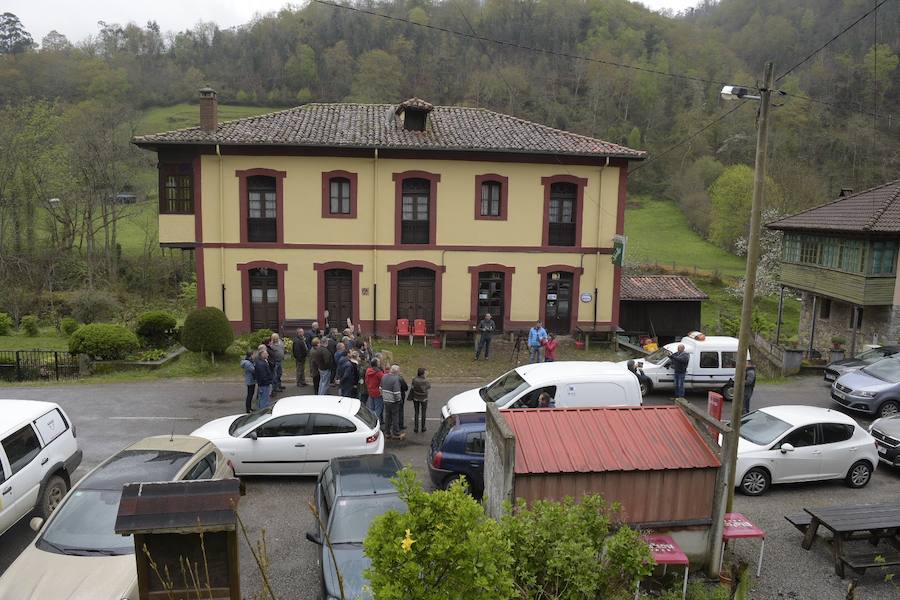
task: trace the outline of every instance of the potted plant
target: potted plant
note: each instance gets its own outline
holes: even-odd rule
[[[843,345],[847,343],[847,340],[844,336],[836,335],[831,338],[832,345],[834,350],[842,350]]]
[[[792,335],[785,340],[786,346],[789,348],[796,349],[799,344],[799,337],[796,335]]]

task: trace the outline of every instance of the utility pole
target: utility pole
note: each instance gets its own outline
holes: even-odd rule
[[[747,363],[746,358],[750,345],[753,306],[759,251],[762,206],[764,201],[770,99],[774,84],[773,75],[773,62],[766,62],[764,70],[764,85],[760,92],[760,106],[759,113],[749,240],[736,366],[731,425],[733,438],[728,459],[731,466],[728,490],[727,512],[733,512],[737,452],[745,392],[746,369]]]

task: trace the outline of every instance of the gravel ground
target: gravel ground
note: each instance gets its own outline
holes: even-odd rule
[[[50,400],[60,403],[77,423],[79,439],[85,454],[76,478],[122,447],[144,436],[172,432],[185,434],[212,418],[241,411],[243,390],[240,382],[176,380],[141,383],[13,388],[0,388],[0,396]],[[900,473],[879,467],[870,485],[861,490],[850,490],[838,482],[779,486],[761,498],[736,497],[735,508],[768,532],[762,574],[750,596],[755,600],[839,600],[845,598],[847,581],[835,577],[828,545],[819,539],[808,553],[800,548],[801,534],[783,519],[783,515],[802,511],[803,507],[844,503],[874,503],[896,501],[900,483]],[[258,539],[265,528],[271,579],[278,598],[304,600],[317,598],[318,584],[317,547],[306,541],[303,534],[314,526],[306,503],[312,498],[313,479],[247,478],[247,494],[241,501],[241,512],[252,540]],[[412,465],[422,481],[428,481],[425,459],[430,436],[438,422],[440,408],[448,398],[473,384],[434,384],[428,412],[430,420],[428,434],[412,434],[405,443],[390,442],[386,450],[397,453],[403,463]],[[804,404],[830,406],[826,387],[817,378],[801,378],[782,385],[758,385],[753,407],[776,404]],[[33,539],[33,534],[24,521],[2,536],[0,547],[0,573],[4,570]],[[859,580],[857,600],[900,599],[900,591],[883,581],[883,573],[873,569]],[[260,587],[260,579],[247,545],[242,543],[241,560],[243,594],[250,598]],[[737,543],[737,553],[755,567],[759,547],[757,540],[744,540]],[[690,398],[699,406],[706,406],[703,395]],[[660,396],[649,399],[649,403],[666,403],[668,398]],[[891,570],[900,578],[900,569]]]

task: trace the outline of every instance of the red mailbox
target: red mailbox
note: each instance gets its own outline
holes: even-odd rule
[[[709,415],[716,419],[721,421],[722,417],[724,401],[723,395],[717,392],[710,391],[708,394],[708,398],[707,411]],[[710,426],[709,429],[711,435],[716,439],[718,438],[719,432]]]

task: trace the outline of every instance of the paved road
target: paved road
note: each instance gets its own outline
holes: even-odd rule
[[[53,400],[63,406],[74,419],[85,458],[76,478],[121,448],[147,435],[189,432],[210,419],[243,411],[243,386],[238,382],[174,380],[142,383],[58,386],[39,388],[0,388],[0,397]],[[783,520],[782,515],[818,504],[882,502],[896,499],[900,475],[881,468],[865,490],[850,490],[838,483],[781,486],[762,498],[750,499],[738,495],[736,508],[758,522],[769,534],[762,579],[753,597],[761,599],[804,598],[827,600],[844,598],[846,585],[835,577],[824,543],[805,553],[800,547],[800,535]],[[265,530],[269,550],[270,576],[279,598],[315,599],[318,582],[316,547],[305,540],[303,533],[314,526],[306,504],[312,497],[315,481],[308,479],[247,478],[247,494],[241,501],[241,513],[254,540]],[[453,395],[473,385],[434,384],[428,409],[429,433],[411,434],[406,442],[389,442],[387,450],[397,453],[403,463],[412,465],[423,481],[427,481],[426,455],[430,437],[439,420],[440,407]],[[754,407],[778,404],[803,404],[830,406],[827,389],[817,378],[803,378],[778,386],[760,385],[754,397]],[[0,546],[0,572],[4,571],[34,536],[24,521],[3,536]],[[894,598],[876,570],[862,578],[862,599]],[[259,578],[246,545],[242,543],[241,556],[243,590],[246,596],[259,589]],[[756,545],[745,541],[737,547],[744,556],[755,559]],[[705,407],[705,397],[699,395],[689,398],[699,406]],[[649,403],[668,403],[668,398],[661,395],[649,399]]]

